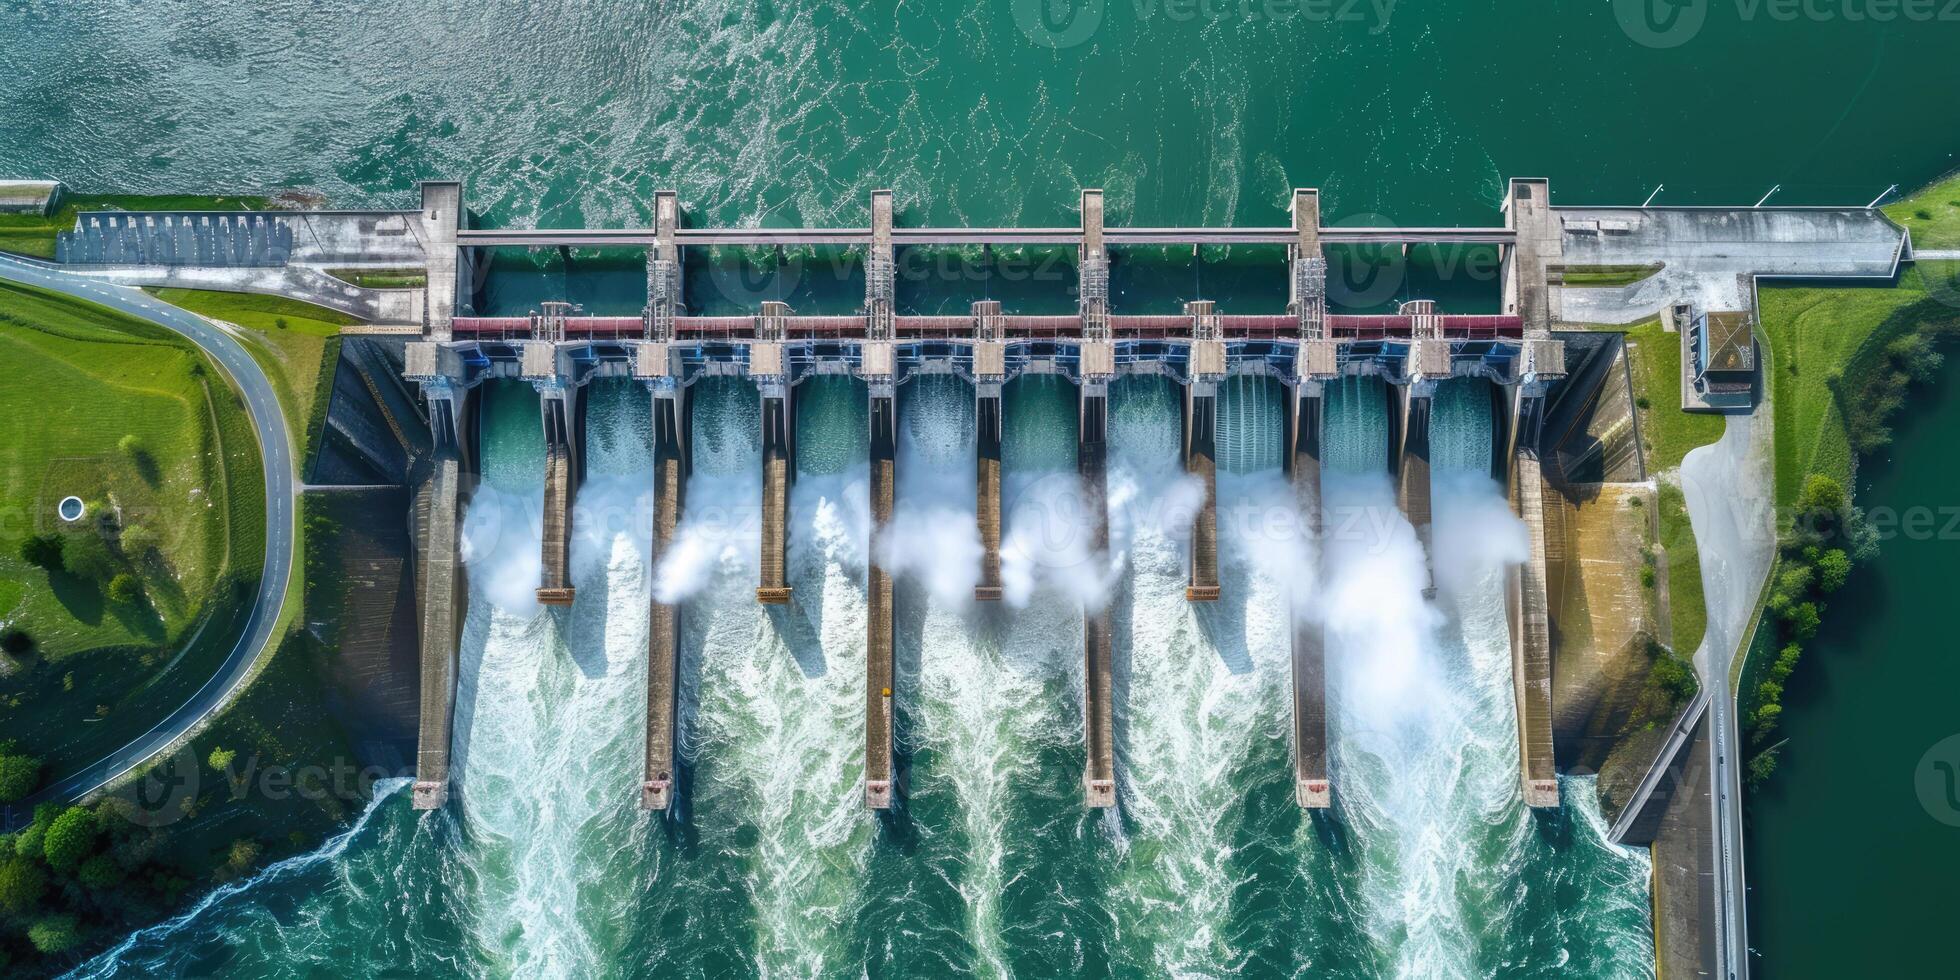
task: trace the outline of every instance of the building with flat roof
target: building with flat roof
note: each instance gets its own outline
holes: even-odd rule
[[[1756,376],[1756,355],[1751,314],[1746,311],[1705,311],[1694,314],[1689,329],[1682,331],[1684,349],[1683,410],[1717,411],[1753,408]]]

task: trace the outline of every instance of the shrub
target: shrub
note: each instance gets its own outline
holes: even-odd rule
[[[112,888],[121,883],[125,876],[122,867],[108,854],[98,854],[83,862],[77,872],[77,880],[90,889],[104,891]]]
[[[37,921],[28,931],[29,940],[38,951],[45,955],[54,956],[68,951],[78,945],[81,939],[80,924],[74,915],[52,915]]]
[[[23,539],[19,547],[19,554],[23,561],[51,572],[65,570],[63,538],[52,534],[36,534]]]
[[[274,322],[276,329],[288,329],[289,324],[285,318],[281,317],[276,317]]]
[[[34,861],[20,857],[10,857],[0,863],[0,910],[13,917],[25,917],[36,911],[47,886],[46,875]]]
[[[42,846],[44,857],[50,868],[60,873],[72,872],[89,855],[95,844],[97,825],[92,814],[80,807],[70,807],[62,812],[48,829]]]
[[[222,772],[228,770],[235,758],[236,754],[235,750],[214,747],[207,760],[212,769]]]
[[[38,785],[42,766],[39,760],[27,755],[13,753],[10,746],[0,745],[0,803],[14,803],[24,798]]]
[[[1846,552],[1840,549],[1829,549],[1821,554],[1816,561],[1819,589],[1825,593],[1835,592],[1846,583],[1851,567],[1851,561]]]
[[[148,525],[132,524],[121,531],[120,542],[126,555],[133,557],[139,557],[157,548],[159,544],[158,535]]]
[[[1821,624],[1819,609],[1815,603],[1806,601],[1789,607],[1784,614],[1784,621],[1789,627],[1793,635],[1800,639],[1808,639],[1813,638]]]
[[[95,533],[85,533],[72,536],[65,545],[66,567],[69,572],[82,577],[99,581],[106,581],[114,575],[116,570],[114,560],[100,535]]]
[[[133,574],[123,572],[115,575],[108,584],[107,593],[112,601],[125,604],[134,603],[142,597],[144,591],[140,582]]]

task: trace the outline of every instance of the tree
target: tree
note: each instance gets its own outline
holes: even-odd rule
[[[25,917],[38,910],[39,903],[46,889],[46,875],[36,863],[27,858],[11,857],[0,863],[0,909],[15,917]]]
[[[84,861],[78,869],[76,877],[84,886],[97,891],[106,891],[121,883],[124,878],[124,870],[109,854],[98,854]]]
[[[21,559],[31,565],[53,572],[65,570],[63,539],[59,536],[52,534],[35,534],[23,539],[19,547]]]
[[[1790,607],[1784,615],[1784,619],[1794,635],[1801,639],[1813,638],[1821,624],[1819,609],[1814,602],[1803,602]]]
[[[112,601],[125,604],[134,603],[142,597],[143,589],[139,580],[131,573],[123,572],[115,575],[108,584],[107,593]]]
[[[48,829],[42,844],[44,857],[49,867],[59,873],[70,873],[89,855],[95,843],[97,826],[93,815],[81,807],[70,807],[61,813]]]
[[[1831,549],[1822,553],[1815,562],[1818,574],[1818,587],[1826,593],[1835,592],[1845,584],[1851,569],[1851,561],[1846,552],[1840,549]]]
[[[214,747],[207,760],[212,769],[222,772],[228,770],[235,758],[236,750],[230,750],[219,747]]]
[[[0,803],[14,803],[26,797],[39,783],[41,764],[39,760],[30,756],[13,752],[10,744],[0,745]]]
[[[143,457],[147,452],[145,443],[137,436],[133,434],[127,434],[118,439],[118,450],[126,456],[136,459]]]
[[[39,920],[29,929],[28,936],[35,949],[45,955],[54,956],[68,951],[80,943],[81,936],[79,923],[75,915],[52,915]]]
[[[114,561],[100,535],[95,533],[85,533],[71,536],[65,544],[65,563],[68,571],[79,576],[104,582],[112,577],[116,570]]]
[[[1848,500],[1842,487],[1837,481],[1823,474],[1813,474],[1806,480],[1797,504],[1799,510],[1810,512],[1815,511],[1842,512],[1848,505]]]

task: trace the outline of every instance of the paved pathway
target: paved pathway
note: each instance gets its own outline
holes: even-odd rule
[[[0,277],[86,299],[170,329],[195,343],[225,370],[241,393],[261,449],[266,489],[266,542],[263,572],[244,632],[215,673],[186,702],[139,737],[100,760],[64,776],[23,803],[23,811],[44,800],[77,800],[111,783],[169,749],[177,739],[227,704],[270,650],[292,572],[295,525],[295,469],[290,435],[269,379],[241,344],[212,323],[133,288],[106,284],[65,272],[53,264],[0,255]]]

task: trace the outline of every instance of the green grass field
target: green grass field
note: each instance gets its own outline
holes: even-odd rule
[[[1665,332],[1657,318],[1628,326],[1598,326],[1593,329],[1619,331],[1625,336],[1635,398],[1635,408],[1649,472],[1659,478],[1658,515],[1660,542],[1665,552],[1673,650],[1688,657],[1699,644],[1706,627],[1706,613],[1698,551],[1682,493],[1672,476],[1691,449],[1717,441],[1726,427],[1721,415],[1682,412],[1680,379],[1681,351],[1679,334]]]
[[[302,477],[309,474],[323,424],[339,350],[340,327],[361,322],[357,317],[283,297],[238,293],[166,288],[147,290],[161,300],[210,318],[229,322],[253,331],[256,342],[246,345],[271,379],[298,449]]]
[[[264,209],[268,203],[267,198],[250,196],[71,194],[63,194],[60,207],[51,215],[0,215],[0,250],[38,258],[54,258],[56,233],[73,229],[77,213],[85,211],[123,210],[132,211],[207,211]]]
[[[1679,334],[1665,332],[1658,320],[1649,320],[1623,329],[1632,370],[1640,426],[1651,472],[1666,472],[1678,468],[1687,451],[1718,440],[1725,428],[1721,416],[1682,411],[1680,382],[1681,354]]]
[[[1960,248],[1960,171],[1945,177],[1910,196],[1881,209],[1886,215],[1909,230],[1916,249],[1947,249]]]
[[[1819,472],[1851,487],[1853,458],[1835,385],[1866,344],[1882,344],[1912,326],[1909,308],[1924,301],[1939,304],[1937,310],[1952,313],[1928,287],[1929,280],[1937,285],[1960,273],[1960,263],[1927,263],[1903,272],[1896,285],[1818,287],[1768,284],[1760,290],[1761,330],[1769,347],[1775,430],[1777,497],[1779,507],[1793,503],[1806,475]],[[1952,286],[1942,286],[1941,296],[1953,296]]]
[[[146,729],[208,678],[242,626],[243,592],[259,577],[263,557],[265,493],[258,446],[239,398],[195,347],[171,332],[86,302],[0,282],[0,364],[33,382],[0,385],[0,604],[0,620],[33,636],[38,650],[0,672],[0,737],[47,759],[51,776],[60,774]],[[106,542],[114,571],[133,575],[143,584],[141,599],[111,600],[100,579],[30,566],[19,555],[22,538],[51,531],[70,543],[87,535]],[[69,493],[91,502],[91,516],[115,515],[108,531],[97,531],[93,521],[64,526],[53,515],[56,502]],[[123,451],[126,436],[141,444],[140,454]]]

